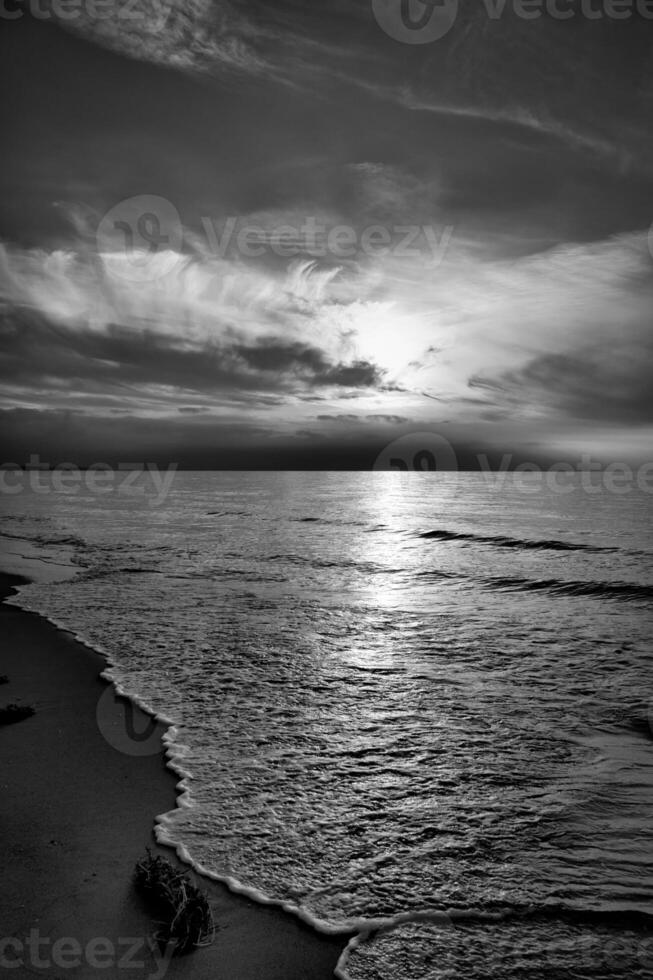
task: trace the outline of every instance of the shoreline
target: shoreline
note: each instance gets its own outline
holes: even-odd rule
[[[118,692],[110,679],[100,676],[111,666],[106,658],[42,616],[4,601],[30,580],[23,576],[0,573],[0,616],[7,642],[0,659],[0,673],[10,677],[0,688],[0,703],[34,703],[36,715],[13,725],[0,727],[0,830],[4,844],[4,887],[0,895],[0,913],[5,924],[0,961],[17,977],[23,973],[78,977],[105,975],[111,965],[127,979],[167,977],[206,980],[326,980],[332,978],[353,934],[324,935],[274,904],[262,904],[237,893],[211,875],[200,874],[178,856],[176,846],[155,840],[156,818],[178,806],[181,776],[171,769],[164,737],[170,727]],[[144,905],[132,884],[134,865],[148,846],[188,873],[208,895],[217,927],[214,944],[173,960],[161,953],[153,940],[156,925],[153,912]],[[127,714],[136,741],[124,742]],[[36,935],[42,946],[34,949]]]

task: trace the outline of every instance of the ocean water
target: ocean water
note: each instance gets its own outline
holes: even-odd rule
[[[339,964],[339,975],[356,980],[438,978],[644,978],[653,974],[653,741],[651,629],[653,622],[653,497],[642,492],[589,494],[571,479],[566,493],[554,493],[522,476],[505,474],[492,484],[484,474],[180,473],[163,505],[127,492],[3,496],[3,530],[12,548],[41,549],[51,563],[66,551],[78,572],[72,580],[39,582],[22,589],[16,603],[46,615],[110,656],[110,675],[122,690],[174,724],[167,739],[172,762],[185,777],[181,805],[159,819],[158,833],[201,868],[262,900],[276,901],[325,931],[358,930]]]

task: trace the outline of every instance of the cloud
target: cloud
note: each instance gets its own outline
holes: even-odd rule
[[[643,425],[653,421],[649,366],[653,355],[650,312],[653,307],[653,264],[644,234],[622,235],[605,242],[561,247],[513,266],[506,295],[512,295],[512,308],[505,311],[500,331],[495,331],[495,339],[505,345],[503,357],[494,356],[495,369],[480,368],[469,375],[469,386],[485,395],[486,405],[527,416]],[[488,300],[499,301],[496,291]]]
[[[102,330],[53,324],[35,311],[13,311],[5,313],[0,325],[0,375],[6,387],[22,387],[34,395],[46,397],[48,392],[58,392],[64,384],[73,391],[86,396],[100,392],[134,398],[138,404],[148,397],[151,402],[170,405],[191,391],[225,397],[231,394],[290,393],[300,389],[337,387],[362,388],[378,386],[381,380],[380,370],[368,362],[334,363],[323,350],[297,342],[290,345],[275,337],[258,340],[254,347],[235,342],[231,335],[207,342],[192,341],[181,335],[159,334],[152,330],[137,330],[112,323]]]
[[[371,413],[364,416],[353,413],[341,413],[339,414],[321,414],[316,417],[318,421],[334,422],[346,424],[353,423],[365,423],[370,422],[388,424],[393,425],[406,423],[410,421],[407,417],[396,415],[377,413]]]
[[[332,421],[345,423],[356,422],[360,421],[360,416],[353,413],[342,413],[338,414],[321,414],[317,416],[317,421]]]
[[[409,110],[459,118],[477,122],[496,123],[508,126],[517,127],[550,137],[577,148],[608,156],[621,156],[623,151],[615,142],[562,122],[545,114],[538,115],[534,111],[522,106],[505,107],[500,105],[466,104],[458,105],[441,101],[435,96],[419,96],[408,88],[401,88],[394,97],[399,103]]]
[[[544,13],[534,19],[518,17],[511,4],[497,4],[498,16],[488,4],[461,4],[452,30],[436,43],[417,47],[389,43],[374,19],[368,3],[331,4],[327,16],[319,4],[298,6],[293,0],[245,4],[232,0],[137,0],[129,5],[129,15],[97,18],[79,8],[75,18],[60,19],[61,26],[127,57],[194,74],[210,75],[235,73],[282,84],[285,90],[305,91],[310,84],[324,101],[352,86],[392,106],[468,122],[470,126],[511,127],[570,146],[575,151],[613,158],[623,167],[642,166],[642,151],[652,148],[648,122],[653,101],[653,88],[649,79],[652,45],[644,30],[623,32],[631,26],[605,18],[599,23],[585,19],[576,3],[573,20],[562,22]]]
[[[565,418],[620,424],[653,425],[653,389],[651,385],[650,366],[653,359],[653,337],[648,336],[621,348],[601,346],[585,348],[573,354],[546,354],[535,357],[522,368],[504,373],[493,379],[473,378],[469,385],[487,390],[508,408],[518,408],[527,400]]]
[[[525,19],[511,3],[494,4],[499,13],[492,15],[490,3],[461,4],[454,29],[426,59],[428,65],[413,82],[404,86],[401,97],[406,108],[466,117],[473,121],[512,125],[569,145],[572,149],[613,158],[619,166],[640,168],[646,160],[639,155],[651,150],[651,133],[648,125],[653,97],[650,71],[653,43],[635,12],[627,25],[608,16],[587,19],[579,3],[569,4],[568,21],[549,16],[543,8]]]
[[[61,26],[125,56],[186,72],[202,72],[226,69],[258,74],[269,67],[254,45],[255,33],[250,21],[239,13],[237,5],[223,0],[216,4],[208,0],[134,0],[130,3],[118,2],[118,15],[97,17],[82,4],[76,10],[77,17],[56,17],[56,7],[53,14]]]

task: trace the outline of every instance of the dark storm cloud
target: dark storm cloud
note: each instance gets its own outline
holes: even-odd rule
[[[324,385],[336,385],[344,387],[363,388],[369,388],[380,384],[383,373],[371,362],[364,360],[359,360],[349,365],[341,363],[327,368],[318,378],[318,383]]]
[[[128,387],[162,385],[185,391],[220,392],[238,390],[242,392],[291,391],[298,387],[318,388],[331,386],[361,388],[380,385],[382,372],[370,362],[335,363],[319,348],[298,342],[290,343],[274,337],[260,339],[255,345],[221,342],[190,343],[187,337],[162,335],[146,329],[137,330],[112,324],[100,332],[80,324],[74,328],[52,323],[34,311],[14,310],[5,312],[0,321],[0,377],[5,383],[42,389],[55,388],[62,382],[74,382],[86,392],[116,388],[124,392]]]
[[[259,372],[296,375],[306,379],[308,383],[314,386],[373,387],[381,384],[383,373],[374,365],[367,361],[357,360],[350,364],[332,364],[321,349],[298,342],[288,343],[279,338],[269,337],[261,340],[254,346],[235,345],[233,349],[234,353],[250,367]]]

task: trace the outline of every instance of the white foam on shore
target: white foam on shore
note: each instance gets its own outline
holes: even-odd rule
[[[245,884],[232,875],[222,875],[208,868],[193,858],[186,846],[169,835],[169,829],[175,810],[154,816],[154,834],[158,843],[174,851],[179,859],[202,877],[223,884],[234,894],[245,897],[261,905],[277,908],[299,919],[317,933],[327,936],[350,936],[338,960],[334,974],[337,980],[353,980],[346,967],[352,953],[373,934],[389,932],[409,922],[441,923],[445,925],[457,920],[485,922],[498,922],[504,917],[501,913],[487,913],[472,909],[447,911],[431,909],[399,912],[392,916],[373,918],[359,917],[333,922],[318,918],[296,904],[271,898],[259,889]],[[181,765],[187,748],[178,740],[179,729],[174,719],[152,709],[145,700],[127,690],[114,674],[116,666],[109,651],[96,642],[91,642],[82,634],[71,629],[65,623],[39,611],[37,604],[30,603],[28,590],[39,581],[13,585],[16,594],[6,597],[4,601],[39,617],[61,631],[67,633],[90,651],[99,655],[108,663],[100,676],[114,687],[117,694],[129,701],[166,728],[162,736],[166,767],[178,777],[176,788],[176,809],[193,807],[189,783],[192,775]]]

